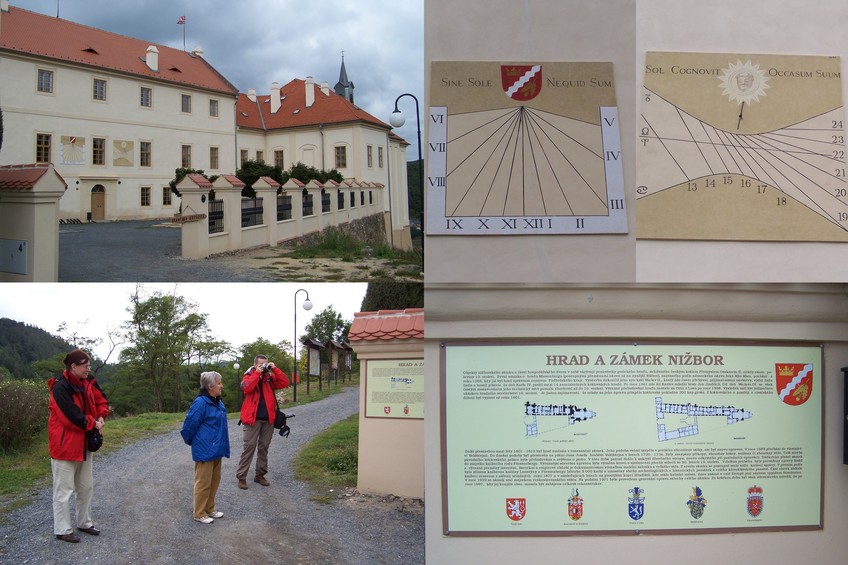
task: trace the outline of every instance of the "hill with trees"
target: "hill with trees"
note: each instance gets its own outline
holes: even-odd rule
[[[16,380],[37,378],[37,372],[33,369],[32,363],[45,360],[58,355],[65,355],[72,347],[67,341],[40,328],[6,318],[0,318],[0,379],[4,375]]]

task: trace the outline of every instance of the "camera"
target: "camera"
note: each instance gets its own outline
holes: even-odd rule
[[[272,368],[270,363],[265,363],[260,366],[262,371],[265,372],[269,372],[273,369]]]

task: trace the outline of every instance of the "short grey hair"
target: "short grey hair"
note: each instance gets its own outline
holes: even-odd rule
[[[208,390],[210,386],[214,385],[218,382],[221,381],[222,377],[220,373],[214,371],[210,371],[201,373],[200,378],[200,384],[201,388]]]
[[[254,364],[259,362],[260,360],[261,359],[268,360],[268,358],[266,355],[260,354],[258,355],[256,355],[254,359]]]

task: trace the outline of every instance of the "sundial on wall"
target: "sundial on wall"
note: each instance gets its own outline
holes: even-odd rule
[[[621,160],[621,149],[612,63],[516,62],[433,62],[431,69],[430,109],[428,114],[427,227],[428,235],[474,235],[627,233],[627,229]]]
[[[848,241],[848,203],[840,65],[839,57],[738,54],[674,53],[647,52],[637,145],[637,238],[648,239],[758,240],[765,241]]]

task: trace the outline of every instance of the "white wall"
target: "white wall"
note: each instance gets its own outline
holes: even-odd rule
[[[623,149],[632,149],[635,136],[635,0],[529,0],[522,2],[507,0],[472,1],[428,0],[425,4],[425,84],[429,84],[430,62],[435,61],[613,61]],[[630,200],[635,178],[633,159],[624,151],[624,173],[630,230],[628,235],[537,236],[506,237],[486,236],[432,236],[427,238],[425,263],[428,281],[458,281],[514,282],[528,279],[542,281],[635,281],[635,239],[633,225],[635,208]],[[429,92],[425,92],[425,108],[429,107]]]
[[[162,191],[174,177],[174,170],[181,166],[181,145],[192,145],[192,168],[209,170],[209,146],[219,146],[219,171],[234,172],[234,97],[139,79],[135,77],[63,64],[43,64],[27,59],[5,55],[0,58],[0,98],[3,102],[4,122],[4,144],[0,164],[35,163],[35,133],[52,134],[52,162],[68,184],[68,190],[60,202],[60,218],[85,218],[90,209],[90,193],[93,186],[101,183],[106,189],[106,219],[158,218],[173,215],[179,208],[179,199],[174,196],[172,206],[162,206]],[[63,164],[61,156],[61,136],[85,137],[85,164]],[[114,166],[113,141],[133,141],[133,166]],[[53,70],[54,94],[36,93],[37,68]],[[106,138],[106,165],[92,166],[92,137]],[[91,100],[93,77],[107,80],[107,102]],[[141,167],[139,161],[140,140],[152,142],[152,163],[150,167]],[[140,86],[153,88],[152,108],[140,107]],[[152,188],[151,206],[140,206],[140,189],[143,185]],[[192,113],[187,115],[181,112],[181,94],[192,95]],[[209,98],[218,99],[218,117],[209,117]]]
[[[586,2],[581,0],[475,1],[428,0],[425,4],[425,73],[429,81],[430,62],[442,60],[519,61],[613,61],[621,131],[629,235],[488,237],[428,236],[426,257],[428,281],[477,281],[508,282],[523,280],[589,282],[598,281],[642,281],[646,282],[833,281],[848,279],[848,261],[843,260],[845,245],[832,243],[680,241],[635,240],[635,152],[639,89],[642,85],[645,51],[655,50],[826,55],[841,55],[843,70],[848,56],[848,44],[844,40],[844,22],[848,20],[848,3],[834,0],[813,3],[797,0],[605,0]],[[509,261],[493,260],[509,256]]]
[[[846,91],[845,65],[848,55],[844,24],[848,19],[848,4],[839,0],[828,0],[812,3],[801,0],[709,0],[637,0],[637,69],[643,70],[645,51],[731,52],[818,55],[838,55],[842,57],[843,97]],[[640,240],[636,247],[637,281],[825,281],[848,280],[848,263],[844,259],[844,245],[831,243],[802,243],[663,241]],[[636,77],[640,91],[644,74],[637,72]],[[628,199],[628,205],[633,206],[633,200]]]

